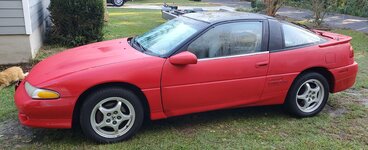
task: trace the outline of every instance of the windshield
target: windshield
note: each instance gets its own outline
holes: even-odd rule
[[[179,45],[202,29],[204,26],[202,22],[196,21],[184,17],[180,17],[169,21],[150,31],[142,35],[135,38],[134,39],[136,43],[141,46],[142,49],[154,53],[158,55],[163,55],[167,54],[175,49]]]

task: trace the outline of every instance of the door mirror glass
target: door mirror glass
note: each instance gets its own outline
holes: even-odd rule
[[[193,53],[186,51],[181,53],[180,53],[173,56],[169,58],[170,63],[174,65],[181,65],[196,64],[197,62],[197,58]]]

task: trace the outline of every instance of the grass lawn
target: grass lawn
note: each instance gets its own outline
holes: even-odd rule
[[[161,18],[161,11],[155,10],[150,10],[144,9],[140,10],[132,9],[109,9],[109,21],[107,26],[105,26],[105,38],[106,40],[119,38],[132,36],[139,35],[147,31],[152,28],[161,24],[165,22],[165,20]]]
[[[16,117],[17,112],[15,108],[15,104],[13,100],[14,91],[14,87],[12,85],[11,87],[0,90],[0,121],[11,118]]]
[[[23,128],[16,124],[11,127],[9,122],[15,122],[17,112],[13,100],[13,87],[7,88],[0,91],[0,141],[0,149],[6,148],[45,149],[158,149],[368,149],[368,107],[362,104],[363,100],[368,98],[368,42],[368,35],[350,30],[334,30],[334,32],[342,33],[353,37],[352,43],[355,49],[355,56],[360,66],[358,78],[356,85],[347,91],[332,95],[326,107],[320,115],[310,118],[296,119],[283,112],[281,107],[277,106],[259,107],[216,111],[178,117],[156,121],[146,124],[137,135],[127,141],[113,144],[99,145],[88,140],[78,131]],[[110,15],[110,21],[106,27],[106,39],[112,39],[140,34],[164,22],[161,18],[159,10],[109,9]],[[46,46],[39,54],[36,60],[41,60],[46,57],[65,48]],[[14,130],[6,131],[5,126]]]
[[[191,0],[132,0],[134,1],[129,1],[125,4],[137,4],[154,5],[163,5],[163,3],[168,3],[166,4],[173,5],[188,6],[199,6],[214,5],[204,2],[199,2]]]

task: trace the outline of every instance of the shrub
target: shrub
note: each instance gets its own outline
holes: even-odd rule
[[[256,0],[250,0],[251,4],[251,8],[256,8]]]
[[[368,17],[368,0],[349,0],[344,3],[341,3],[339,8],[340,8],[339,12],[346,14],[354,15],[355,16]]]
[[[252,9],[253,7],[253,12],[257,12],[264,11],[266,9],[266,5],[264,4],[263,0],[252,0],[251,3]]]
[[[318,27],[319,26],[323,23],[323,20],[328,11],[330,11],[332,7],[332,4],[334,0],[311,0],[310,2],[311,8],[313,12],[314,21]]]
[[[93,42],[100,41],[103,39],[103,33],[102,31],[104,23],[104,8],[102,0],[51,0],[50,4],[49,9],[51,16],[51,20],[53,24],[51,27],[50,36],[50,42],[54,44],[61,44],[67,46],[77,46],[82,45]]]

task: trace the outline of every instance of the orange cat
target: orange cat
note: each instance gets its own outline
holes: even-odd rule
[[[12,67],[7,69],[2,72],[0,72],[0,89],[10,85],[11,83],[16,81],[23,80],[26,75],[27,74],[24,74],[22,69],[19,67]]]

